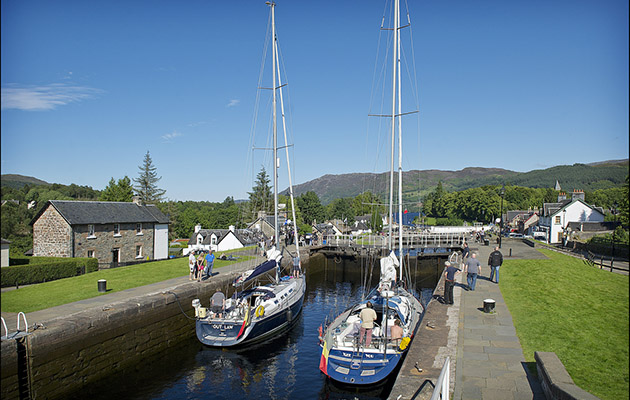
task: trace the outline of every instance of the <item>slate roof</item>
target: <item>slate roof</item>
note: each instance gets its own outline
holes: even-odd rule
[[[52,205],[70,225],[98,224],[121,223],[155,223],[166,224],[170,223],[169,218],[162,213],[155,205],[140,205],[130,202],[115,202],[81,201],[51,200],[47,203]],[[48,207],[48,205],[41,209],[31,222],[31,226]]]

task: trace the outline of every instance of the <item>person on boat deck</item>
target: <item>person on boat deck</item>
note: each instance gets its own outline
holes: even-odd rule
[[[193,251],[192,250],[189,254],[189,267],[190,269],[189,280],[192,280],[195,272],[196,266],[196,258]]]
[[[213,265],[215,258],[214,253],[213,255],[213,250],[210,250],[208,254],[207,254],[205,258],[206,262],[205,276],[203,277],[211,277],[212,275]]]
[[[210,302],[211,306],[211,310],[218,318],[222,318],[223,312],[225,309],[226,300],[224,295],[218,287],[215,293],[212,297]]]
[[[402,339],[403,333],[403,329],[401,326],[401,322],[399,318],[395,319],[394,324],[391,328],[391,340]]]
[[[293,262],[292,275],[294,278],[298,278],[300,276],[301,266],[301,261],[299,257],[299,256],[293,258]]]
[[[372,330],[374,326],[374,322],[377,318],[377,315],[373,308],[372,303],[368,301],[365,308],[360,312],[361,326],[360,331],[360,335],[359,344],[361,345],[364,339],[364,335],[367,334],[367,338],[365,340],[365,347],[369,347],[371,343],[372,337]]]

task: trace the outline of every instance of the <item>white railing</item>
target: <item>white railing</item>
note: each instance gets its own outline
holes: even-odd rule
[[[439,376],[432,395],[431,400],[445,399],[449,398],[450,372],[450,357],[447,357],[444,364]]]
[[[406,247],[455,247],[462,246],[466,238],[466,233],[440,232],[420,232],[418,233],[405,233],[403,236],[403,245]],[[329,246],[358,246],[384,248],[388,246],[388,237],[380,235],[360,235],[356,236],[350,235],[337,235],[333,236],[326,236],[322,244]],[[398,247],[398,237],[394,238],[395,247]]]

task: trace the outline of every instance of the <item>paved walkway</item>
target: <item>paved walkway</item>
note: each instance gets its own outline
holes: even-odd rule
[[[493,246],[472,245],[477,254],[482,266],[482,272],[477,282],[475,291],[465,291],[466,278],[462,273],[455,291],[460,291],[459,318],[454,394],[453,399],[482,399],[486,400],[531,399],[546,399],[538,381],[528,373],[522,349],[514,327],[513,322],[498,285],[489,280],[490,272],[487,261]],[[522,258],[546,258],[541,253],[519,241],[505,240],[501,250],[504,255],[504,260]],[[496,303],[494,313],[483,312],[484,299],[493,299]],[[511,248],[512,257],[508,257]]]

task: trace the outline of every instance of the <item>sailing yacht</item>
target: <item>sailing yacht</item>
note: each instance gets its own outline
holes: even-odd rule
[[[351,306],[334,319],[325,329],[321,328],[320,339],[321,353],[319,369],[333,381],[351,385],[372,385],[382,383],[394,373],[404,358],[420,323],[424,310],[422,304],[403,284],[403,256],[402,223],[398,230],[399,258],[393,248],[393,209],[394,163],[396,128],[398,125],[398,205],[399,221],[402,222],[402,168],[401,122],[400,67],[400,18],[399,1],[395,0],[394,8],[392,88],[391,135],[391,156],[389,218],[389,253],[380,259],[380,279],[378,285],[361,301]],[[372,308],[376,313],[370,340],[361,338],[361,312],[368,307]]]
[[[196,318],[196,336],[203,344],[215,347],[229,347],[247,344],[265,339],[291,326],[296,320],[302,308],[306,287],[305,276],[281,276],[282,252],[274,246],[266,252],[267,260],[251,270],[245,272],[233,282],[236,291],[232,297],[226,301],[225,309],[220,313],[213,314],[209,309],[202,307],[198,299],[193,300]],[[270,7],[271,25],[273,84],[273,114],[274,198],[275,226],[276,238],[279,231],[278,220],[278,152],[277,118],[277,94],[279,93],[282,119],[284,127],[284,107],[282,97],[282,85],[278,65],[278,48],[275,23],[275,2],[265,2]],[[293,190],[291,182],[286,130],[284,134],[289,182],[289,190],[293,213],[293,221],[296,221]],[[271,283],[264,285],[257,284],[263,275],[276,273]],[[297,238],[297,223],[293,223],[294,234]],[[299,245],[296,240],[296,251],[299,262]]]

